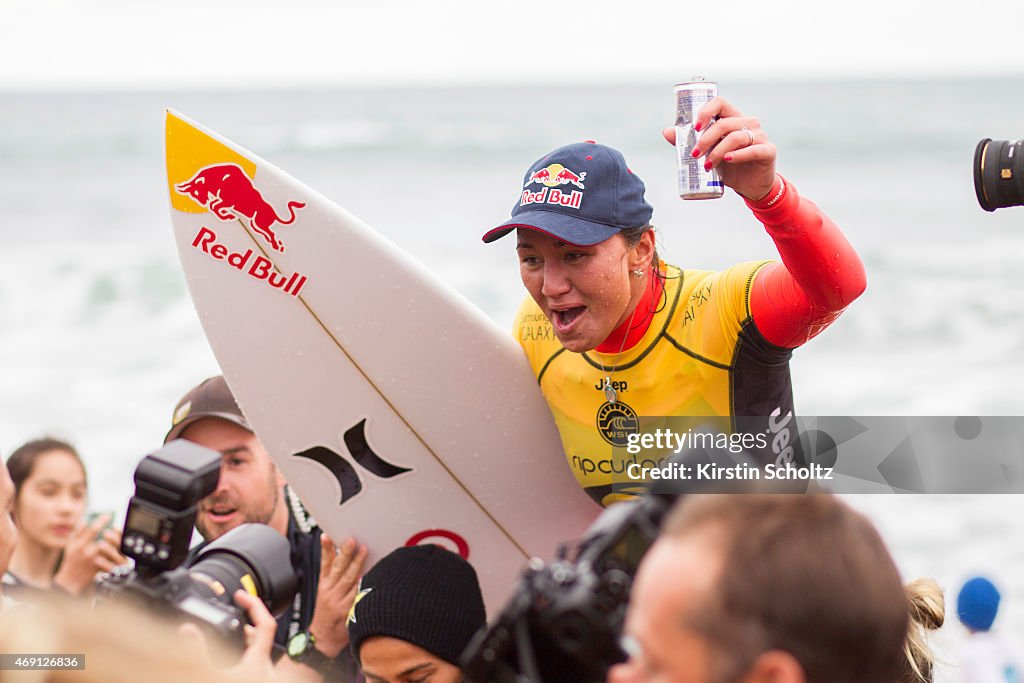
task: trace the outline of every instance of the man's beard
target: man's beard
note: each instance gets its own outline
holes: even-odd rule
[[[222,502],[232,503],[236,513],[240,519],[232,529],[244,523],[250,523],[269,524],[277,507],[281,493],[272,469],[270,476],[269,488],[270,494],[269,505],[252,507],[228,499],[220,499],[212,501],[209,505],[203,504],[202,511],[207,513]],[[196,517],[196,528],[207,542],[215,540],[231,529],[227,529],[214,535],[214,529],[207,525],[205,514],[201,514]],[[220,524],[214,524],[219,530]]]

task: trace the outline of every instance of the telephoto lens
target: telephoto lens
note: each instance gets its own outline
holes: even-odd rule
[[[259,597],[273,614],[279,615],[292,603],[297,587],[297,580],[290,561],[290,545],[281,534],[265,524],[246,523],[236,527],[208,545],[198,555],[188,570],[198,597],[212,601],[218,600],[227,606],[234,606],[233,593],[240,588]]]
[[[977,199],[984,210],[991,212],[997,209],[1024,204],[1024,140],[994,140],[987,138],[980,141],[976,148],[974,159],[974,180]]]

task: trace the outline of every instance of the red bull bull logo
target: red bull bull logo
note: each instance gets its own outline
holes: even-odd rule
[[[529,176],[523,188],[526,188],[535,183],[541,184],[547,187],[554,187],[562,185],[571,184],[575,186],[581,190],[585,189],[583,182],[586,176],[586,172],[582,172],[578,174],[560,164],[555,163],[540,169]]]
[[[569,208],[579,209],[582,203],[584,184],[586,172],[576,173],[558,163],[540,169],[529,175],[520,200],[520,205],[541,204],[557,205]],[[559,187],[570,184],[580,189],[569,192],[562,192]],[[534,191],[529,188],[535,183],[541,185],[541,189]]]
[[[239,165],[231,163],[203,167],[188,181],[175,185],[175,189],[180,193],[188,196],[222,220],[247,220],[250,227],[268,243],[273,250],[284,253],[285,247],[274,231],[275,224],[288,225],[295,221],[295,210],[305,208],[305,203],[294,201],[287,202],[288,219],[281,217],[254,186],[252,181]]]

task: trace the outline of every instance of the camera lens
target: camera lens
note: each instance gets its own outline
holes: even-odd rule
[[[261,524],[243,524],[225,534],[204,548],[189,569],[193,583],[204,597],[214,597],[228,605],[233,605],[233,593],[239,589],[256,594],[273,614],[279,614],[292,603],[297,587],[297,580],[290,561],[290,547],[287,539],[269,526]]]
[[[1024,204],[1024,140],[1005,141],[986,138],[980,141],[976,148],[974,160],[974,178],[976,194],[980,205],[985,210],[990,212],[1000,208]]]

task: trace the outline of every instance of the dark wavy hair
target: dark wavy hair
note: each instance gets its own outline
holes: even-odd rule
[[[659,268],[660,258],[657,248],[657,239],[658,233],[653,225],[649,224],[638,227],[623,229],[619,233],[625,240],[627,247],[631,248],[637,245],[644,234],[649,231],[653,231],[655,238],[655,248],[650,266],[651,270],[655,277],[661,281],[662,289],[662,298],[655,312],[660,312],[667,304],[667,292],[664,286],[669,276]]]
[[[45,437],[40,439],[32,440],[20,446],[14,450],[7,460],[6,465],[15,487],[15,498],[19,496],[24,483],[31,475],[37,460],[43,454],[53,451],[61,451],[70,454],[82,467],[83,475],[87,475],[85,465],[77,451],[70,443],[51,437]]]

